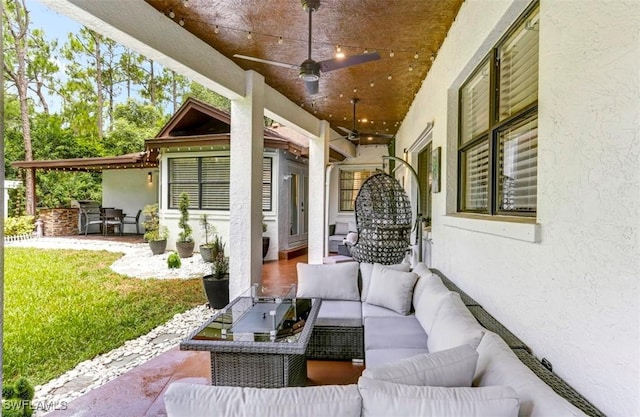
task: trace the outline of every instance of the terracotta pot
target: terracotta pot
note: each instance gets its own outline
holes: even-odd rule
[[[203,284],[205,293],[211,308],[219,309],[225,307],[229,302],[229,277],[227,273],[224,279],[217,279],[212,275],[207,275],[203,276]]]
[[[194,251],[195,243],[193,242],[176,242],[176,248],[180,258],[187,258],[192,256]]]
[[[153,255],[159,255],[164,253],[166,248],[167,242],[166,238],[165,240],[149,241],[148,243]]]

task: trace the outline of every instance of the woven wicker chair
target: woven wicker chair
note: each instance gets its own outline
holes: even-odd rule
[[[395,264],[401,262],[404,258],[410,245],[410,238],[412,223],[412,213],[410,200],[401,185],[391,176],[385,173],[379,173],[370,177],[363,183],[355,200],[355,213],[358,235],[358,240],[350,249],[352,257],[357,261],[361,262],[387,264]]]

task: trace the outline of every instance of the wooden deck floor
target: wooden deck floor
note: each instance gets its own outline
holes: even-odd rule
[[[74,416],[109,417],[118,416],[153,417],[166,416],[163,395],[169,384],[176,381],[210,384],[210,361],[208,352],[180,351],[177,347],[164,353],[102,386],[69,403],[65,410],[60,410],[47,414],[48,417],[70,417]],[[308,361],[307,369],[308,377],[307,385],[345,384],[356,383],[364,368],[349,361]],[[288,260],[271,261],[263,263],[263,286],[268,289],[275,289],[287,287],[297,282],[296,263],[308,261],[304,255]]]

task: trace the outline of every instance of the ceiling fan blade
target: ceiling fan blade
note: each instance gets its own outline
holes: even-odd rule
[[[350,56],[343,58],[335,58],[319,62],[321,72],[327,72],[336,70],[359,64],[380,59],[380,55],[376,52],[372,52],[364,54]]]
[[[337,125],[337,129],[339,129],[347,134],[351,134],[353,131],[350,129],[344,127],[338,126]]]
[[[247,60],[272,65],[278,66],[291,69],[299,70],[301,66],[292,64],[284,63],[253,57],[237,54],[233,54],[234,57]]]
[[[317,94],[319,90],[319,80],[314,80],[316,81],[304,81],[306,90],[309,94]]]
[[[394,138],[394,135],[390,134],[372,133],[364,133],[362,131],[359,135],[362,137],[370,137],[386,139],[390,139]]]

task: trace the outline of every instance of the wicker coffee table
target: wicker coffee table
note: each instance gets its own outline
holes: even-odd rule
[[[275,388],[293,386],[305,386],[307,377],[305,353],[321,303],[321,299],[240,296],[216,314],[180,344],[180,350],[191,350],[210,351],[211,359],[211,385],[241,386],[248,387]]]

